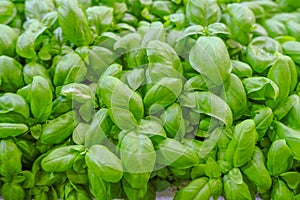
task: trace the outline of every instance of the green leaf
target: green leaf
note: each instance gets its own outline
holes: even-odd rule
[[[0,123],[0,138],[14,137],[22,134],[27,132],[28,130],[28,126],[24,124],[18,123]]]
[[[201,178],[197,179],[196,179],[192,181],[185,187],[177,192],[174,198],[174,200],[195,199],[196,200],[206,199],[209,199],[211,195],[210,188],[208,182],[208,178],[204,177]]]
[[[92,6],[94,7],[90,7],[86,10],[88,17],[88,21],[90,26],[94,33],[95,33],[98,35],[108,30],[112,24],[113,22],[113,8],[105,6]]]
[[[288,105],[292,106],[286,109],[285,108],[285,113],[287,113],[284,118],[284,121],[286,121],[290,127],[297,129],[300,129],[300,124],[299,120],[300,116],[300,99],[299,95],[293,94],[295,95],[290,95],[287,100],[286,103],[286,105]],[[291,102],[291,104],[287,103],[287,102]],[[280,107],[282,107],[281,105]]]
[[[282,51],[280,44],[278,42],[271,38],[262,36],[263,37],[258,37],[252,40],[248,46],[247,47],[247,58],[253,70],[259,73],[261,73],[274,64],[278,56],[278,53],[281,53]]]
[[[221,195],[223,191],[223,186],[222,179],[220,178],[218,179],[210,179],[208,183],[210,188],[211,195],[213,199],[219,199],[219,198]]]
[[[233,119],[237,119],[241,117],[247,109],[247,102],[246,93],[243,85],[241,80],[235,75],[231,73],[231,77],[224,83],[224,90],[221,92],[221,96],[225,101],[231,109],[233,114]]]
[[[87,72],[87,68],[85,66],[83,61],[79,55],[75,53],[72,52],[65,55],[62,60],[59,61],[56,66],[55,69],[54,75],[53,82],[55,86],[62,86],[71,83],[77,82],[81,82],[84,78]]]
[[[47,13],[49,13],[54,10],[55,10],[55,5],[53,1],[51,0],[46,0],[42,2],[40,2],[37,0],[27,0],[29,1],[25,1],[25,16],[28,18],[33,19],[42,20]]]
[[[254,152],[250,161],[245,165],[241,167],[242,172],[246,175],[246,177],[256,185],[259,193],[263,193],[268,192],[272,185],[272,180],[269,173],[267,169],[266,169],[264,156],[261,151],[258,147],[255,147]]]
[[[269,149],[267,157],[267,167],[270,174],[270,175],[275,176],[277,176],[289,170],[291,167],[293,163],[293,157],[292,153],[290,149],[287,145],[285,140],[284,139],[281,139],[274,141]]]
[[[42,22],[36,21],[34,20],[29,26],[24,33],[20,35],[17,42],[16,51],[18,54],[19,55],[25,58],[32,59],[36,57],[36,52],[35,50],[36,42],[41,34],[48,28],[41,23]]]
[[[96,199],[103,200],[109,200],[111,199],[110,194],[111,187],[110,184],[105,181],[99,177],[90,170],[88,170],[89,186],[90,184],[89,188],[91,192]]]
[[[24,80],[26,84],[28,84],[32,83],[34,77],[36,76],[40,76],[44,78],[49,82],[51,88],[52,90],[52,82],[48,72],[44,66],[36,62],[30,62],[25,65],[23,69]]]
[[[185,92],[202,91],[206,91],[208,90],[205,80],[202,75],[197,75],[195,76],[194,76],[186,81],[184,85],[184,90]]]
[[[179,169],[184,169],[189,168],[195,165],[199,162],[199,158],[195,151],[192,151],[194,150],[188,148],[176,140],[168,138],[166,138],[166,139],[158,143],[155,148],[156,148],[157,152],[156,151],[157,157],[156,163],[163,165],[167,165],[175,167]]]
[[[17,9],[14,3],[10,1],[1,1],[0,4],[0,9],[1,7],[0,11],[1,15],[0,13],[0,24],[7,24],[11,22],[16,15],[17,13]]]
[[[254,100],[260,100],[273,99],[277,99],[279,95],[280,91],[280,90],[276,83],[271,80],[271,79],[264,77],[249,77],[251,78],[247,78],[243,79],[243,83],[247,94],[247,97]]]
[[[40,138],[40,141],[45,144],[58,144],[60,143],[71,135],[77,124],[76,115],[75,111],[70,111],[54,119],[48,121],[47,123],[43,124],[42,131]]]
[[[160,123],[163,123],[160,121],[156,122],[154,118],[153,120],[141,120],[141,121],[137,128],[136,126],[135,132],[138,132],[139,134],[143,134],[149,137],[152,141],[156,141],[156,139],[158,140],[163,139],[167,137],[167,135],[164,129]]]
[[[85,150],[85,147],[81,145],[70,145],[63,147],[59,147],[50,152],[46,157],[45,156],[41,162],[41,164],[42,168],[47,172],[63,172],[73,167],[74,162],[76,158],[79,154]]]
[[[89,170],[97,177],[103,179],[104,181],[111,182],[116,182],[120,181],[123,175],[123,167],[121,161],[117,156],[104,146],[100,145],[95,145],[90,148],[86,154],[85,160]]]
[[[232,116],[232,112],[230,108],[224,100],[210,92],[194,92],[192,93],[185,93],[180,96],[180,105],[184,107],[188,107],[193,109],[194,110],[199,113],[203,113],[219,120],[229,127],[232,125],[233,118]]]
[[[73,43],[78,46],[83,46],[88,45],[92,43],[94,38],[90,28],[88,25],[88,20],[85,11],[79,4],[77,0],[72,0],[68,1],[59,1],[58,8],[58,15],[59,23],[62,29],[63,35],[67,40]]]
[[[254,28],[255,21],[255,17],[252,11],[248,8],[239,4],[235,3],[227,5],[227,9],[223,15],[222,18],[224,22],[229,28],[231,32],[231,38],[240,43],[243,45],[248,45],[252,38],[252,32]]]
[[[27,189],[28,188],[33,188],[34,186],[34,176],[32,172],[28,171],[23,171],[21,172],[22,176],[26,179],[22,182],[22,187]]]
[[[128,198],[128,199],[137,200],[142,200],[146,198],[146,196],[145,196],[147,192],[147,182],[145,185],[144,183],[138,188],[134,188],[125,180],[127,179],[123,179],[122,182],[124,190],[124,191],[126,194]]]
[[[278,179],[280,180],[276,181],[272,189],[271,194],[271,198],[275,200],[286,199],[294,199],[294,195],[293,193],[282,180]]]
[[[142,68],[136,68],[134,69],[129,71],[125,73],[122,77],[123,80],[128,84],[131,89],[135,91],[142,86],[145,80],[145,70]]]
[[[274,116],[271,108],[267,107],[263,107],[263,108],[258,109],[254,111],[253,118],[254,122],[255,120],[256,128],[257,132],[259,136],[259,139],[263,138],[271,125],[273,121],[273,116]]]
[[[21,152],[16,145],[11,139],[4,139],[0,140],[0,174],[5,177],[10,177],[16,175],[21,172],[22,167],[21,158]]]
[[[25,159],[29,161],[33,161],[37,158],[40,153],[37,148],[35,143],[33,141],[19,138],[16,142],[17,147],[21,150],[23,159],[25,160]]]
[[[117,57],[117,56],[114,52],[107,48],[102,47],[102,45],[100,46],[94,46],[89,49],[87,55],[88,53],[86,60],[85,58],[85,63],[88,69],[87,75],[86,77],[89,81],[93,82],[97,82],[102,74],[105,74],[106,70],[108,70],[111,65],[112,67],[113,68],[109,70],[116,70],[115,74],[119,70],[119,66],[122,70],[122,67],[117,64],[112,64]],[[112,74],[110,74],[110,76],[115,76]]]
[[[240,78],[248,78],[252,77],[253,72],[251,67],[246,63],[236,60],[231,60],[232,68],[232,73],[236,75]]]
[[[219,21],[221,17],[221,10],[216,0],[188,0],[186,4],[186,15],[190,23],[205,26],[215,23]]]
[[[51,88],[49,83],[48,80],[40,76],[34,76],[31,85],[29,95],[29,101],[32,115],[37,119],[38,119],[42,122],[46,121],[50,115],[52,110],[52,101],[53,97]]]
[[[274,114],[277,118],[279,120],[283,119],[295,105],[297,107],[298,102],[297,104],[298,99],[297,95],[290,95],[287,99],[285,103],[284,103],[279,107],[274,110]],[[294,108],[292,112],[291,110],[291,114],[290,117],[287,117],[287,121],[291,120],[292,121],[296,122],[297,123],[290,123],[291,126],[295,126],[297,129],[297,124],[299,124],[293,119],[294,117],[294,113],[297,117],[297,110],[295,114],[294,110],[295,112]]]
[[[11,92],[15,92],[20,88],[24,86],[24,83],[22,73],[22,65],[14,59],[3,55],[4,56],[0,56],[0,67],[1,65],[0,72],[0,91]]]
[[[1,191],[2,197],[6,200],[23,200],[25,196],[25,193],[21,185],[10,182],[7,182],[2,185]]]
[[[224,43],[220,38],[212,36],[203,36],[198,39],[195,46],[191,50],[189,56],[189,60],[193,68],[202,75],[206,82],[208,86],[213,85],[220,85],[224,83],[230,76],[231,69],[232,69],[228,52]]]
[[[99,95],[106,106],[113,109],[123,109],[128,112],[133,114],[135,120],[140,121],[144,114],[144,109],[141,97],[135,92],[132,90],[125,84],[118,79],[114,77],[110,76],[105,76],[100,79],[98,84],[99,90],[100,95]],[[112,112],[112,116],[116,117],[114,112]]]
[[[16,41],[17,43],[18,36],[15,30],[8,26],[3,24],[0,24],[0,55],[6,55],[12,57],[15,55]],[[2,3],[9,2],[11,1],[1,1],[0,4]],[[0,22],[1,20],[1,15],[0,17]],[[2,12],[0,11],[0,13],[4,13]],[[0,6],[1,8],[1,4]]]
[[[103,108],[96,113],[93,120],[91,124],[85,132],[85,138],[84,142],[85,146],[89,148],[97,144],[101,144],[106,137],[108,135],[112,128],[113,124],[110,118],[109,117],[109,112],[107,109]]]
[[[4,119],[4,115],[8,115],[10,113],[14,113],[19,114],[25,118],[26,119],[30,118],[29,117],[29,108],[28,104],[25,99],[21,96],[13,93],[4,93],[4,94],[0,96],[0,116],[3,116]]]
[[[70,83],[70,84],[63,86],[60,92],[62,96],[73,101],[79,102],[80,103],[84,103],[90,101],[94,101],[94,95],[90,88],[86,85],[78,83]]]
[[[129,132],[125,134],[125,135],[120,142],[121,142],[120,147],[120,151],[121,159],[123,163],[124,167],[128,172],[133,173],[139,174],[148,173],[148,180],[150,176],[150,172],[153,171],[153,170],[155,163],[156,156],[154,148],[152,143],[150,139],[146,136],[137,132],[137,133],[133,132]],[[129,184],[138,184],[138,182],[133,183],[129,182]]]
[[[228,174],[223,177],[224,191],[224,195],[226,199],[233,199],[231,200],[238,199],[244,199],[251,200],[252,198],[249,189],[248,185],[243,181],[243,178],[241,173],[239,169],[237,168],[233,168]]]
[[[279,56],[275,63],[273,64],[268,73],[267,77],[270,79],[278,86],[279,90],[278,96],[276,99],[267,101],[267,105],[272,108],[277,108],[275,107],[279,106],[284,103],[289,95],[289,93],[291,86],[292,80],[290,68],[289,63],[290,58],[287,56]]]
[[[267,19],[265,22],[264,26],[266,29],[270,37],[275,38],[275,37],[287,35],[288,32],[286,26],[285,28],[285,24],[284,24],[279,21],[272,19]]]
[[[234,134],[232,139],[227,148],[225,156],[226,161],[232,162],[233,166],[236,167],[240,167],[247,163],[251,158],[254,151],[255,145],[258,138],[258,136],[257,132],[255,128],[255,123],[252,119],[247,119],[238,124],[234,129]]]
[[[168,1],[163,1],[157,0],[159,1],[154,1],[151,8],[151,13],[160,17],[160,18],[164,18],[162,17],[167,16],[175,12],[176,7],[172,2]]]
[[[149,86],[149,88],[146,93],[143,101],[146,108],[147,110],[148,108],[149,113],[155,113],[175,102],[182,90],[182,83],[181,79],[164,77],[157,82],[154,83]]]
[[[221,177],[221,169],[220,167],[215,160],[211,157],[210,156],[206,162],[205,174],[210,178],[217,178]]]
[[[180,73],[182,73],[182,66],[181,61],[174,49],[166,43],[162,42],[158,40],[154,40],[149,42],[146,48],[146,50],[149,62],[152,63],[159,63],[171,66],[175,69]]]
[[[285,139],[286,142],[288,146],[292,152],[294,156],[294,159],[299,160],[300,160],[300,145],[299,147],[300,141],[300,130],[296,130],[289,127],[280,122],[276,121],[273,123],[274,131],[275,131],[277,136],[281,139]]]
[[[167,133],[168,137],[173,138],[180,138],[184,137],[185,133],[185,127],[183,115],[182,110],[179,104],[175,103],[174,103],[166,109],[166,110],[161,116],[161,118],[164,124],[164,127]]]
[[[291,57],[296,64],[300,64],[300,53],[299,49],[300,45],[300,42],[296,41],[288,41],[282,44],[282,46],[283,52],[287,55]]]

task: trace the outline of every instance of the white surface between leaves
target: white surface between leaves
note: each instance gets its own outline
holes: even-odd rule
[[[157,192],[156,195],[156,200],[173,200],[174,197],[176,193],[176,190],[170,188],[166,190],[161,192]],[[219,199],[217,200],[225,200],[225,198],[223,197],[219,197]],[[262,200],[261,198],[257,197],[256,200]],[[210,200],[213,200],[213,198],[210,198]],[[191,199],[187,199],[185,200],[189,200]]]

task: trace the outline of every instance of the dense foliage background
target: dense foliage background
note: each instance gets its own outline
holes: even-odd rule
[[[293,0],[259,0],[245,1],[231,0],[22,0],[0,0],[0,180],[1,196],[6,200],[34,199],[38,200],[73,199],[79,200],[90,199],[107,200],[115,198],[134,200],[155,199],[156,192],[171,187],[178,191],[174,200],[202,200],[222,196],[230,200],[253,199],[258,195],[263,199],[285,200],[300,199],[300,75],[300,2]]]

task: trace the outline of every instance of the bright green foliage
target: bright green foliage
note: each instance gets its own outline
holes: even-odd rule
[[[11,200],[33,199],[40,200],[86,200],[90,199],[103,200],[121,199],[136,200],[154,200],[157,192],[172,188],[177,189],[174,200],[194,200],[217,199],[221,196],[230,200],[255,199],[258,195],[261,199],[288,200],[300,199],[300,4],[296,0],[43,0],[0,0],[0,199]]]

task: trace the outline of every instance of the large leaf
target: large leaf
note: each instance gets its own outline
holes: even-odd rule
[[[225,159],[233,164],[234,167],[240,167],[247,163],[251,158],[254,151],[255,144],[258,138],[258,136],[257,132],[255,128],[255,123],[252,119],[248,119],[243,121],[236,126],[234,130],[234,134],[232,139],[228,146],[227,151],[226,149]]]
[[[224,123],[227,126],[231,126],[232,124],[233,119],[232,112],[230,108],[226,103],[226,102],[219,97],[209,92],[195,92],[191,93],[184,93],[184,94],[180,96],[180,105],[186,107],[192,108],[193,109],[197,112],[199,113],[203,113],[207,115],[217,119]]]
[[[93,41],[93,36],[91,30],[88,25],[88,20],[85,11],[81,7],[78,2],[77,0],[72,0],[68,1],[59,1],[58,11],[58,15],[59,23],[62,29],[64,37],[71,42],[78,46],[90,45],[89,44]]]
[[[191,66],[203,76],[207,82],[207,86],[210,82],[214,85],[220,85],[224,83],[230,76],[231,69],[232,69],[228,52],[226,47],[223,41],[217,37],[212,36],[208,37],[200,37],[197,41],[195,46],[193,46],[189,55],[189,59]]]
[[[69,145],[71,146],[61,147],[57,148],[52,151],[44,158],[43,159],[41,163],[42,168],[47,172],[63,172],[73,167],[74,162],[76,158],[79,154],[85,150],[85,149],[86,148],[81,145]]]
[[[216,0],[188,0],[186,6],[186,15],[190,23],[205,26],[209,26],[207,25],[212,24],[219,21],[221,17],[221,10]]]
[[[123,169],[122,164],[120,160],[117,156],[104,146],[100,145],[93,145],[88,151],[86,155],[85,160],[89,170],[98,177],[108,182],[119,182],[123,175]]]

